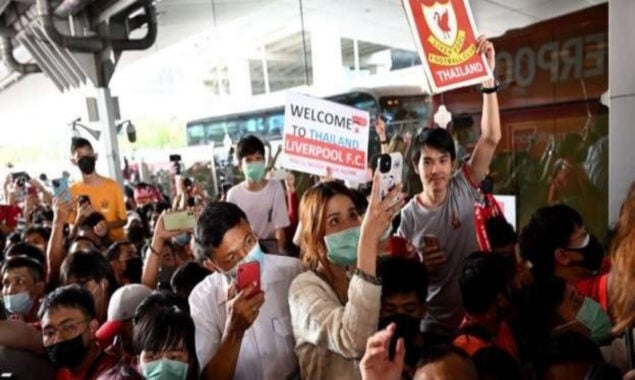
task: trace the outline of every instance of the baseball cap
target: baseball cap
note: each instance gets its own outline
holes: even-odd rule
[[[101,341],[110,341],[119,331],[124,323],[134,317],[135,311],[142,301],[152,294],[152,290],[148,287],[140,284],[130,284],[122,287],[115,291],[111,297],[108,307],[107,316],[107,321],[97,330],[96,335],[97,339]]]

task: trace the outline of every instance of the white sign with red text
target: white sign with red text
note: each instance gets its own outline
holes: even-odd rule
[[[517,216],[516,211],[516,196],[504,195],[494,195],[494,197],[499,204],[503,212],[503,214],[508,223],[510,223],[516,231],[516,220]]]
[[[330,167],[333,178],[357,182],[365,182],[367,163],[369,131],[369,116],[368,112],[336,103],[288,91],[285,112],[282,159],[281,164],[285,168],[317,175],[324,175]]]

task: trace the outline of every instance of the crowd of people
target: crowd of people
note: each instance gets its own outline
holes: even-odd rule
[[[22,176],[7,177],[1,231],[2,317],[0,321],[0,372],[5,379],[264,379],[384,380],[417,379],[634,379],[633,327],[635,316],[635,184],[626,199],[607,245],[587,231],[582,215],[569,205],[557,204],[537,209],[519,233],[496,211],[483,220],[475,217],[475,204],[490,205],[488,170],[501,136],[496,81],[483,82],[483,109],[479,139],[467,159],[457,156],[453,136],[443,128],[424,128],[412,141],[408,159],[423,191],[413,193],[398,184],[382,197],[378,171],[364,192],[323,177],[302,194],[297,194],[292,175],[284,183],[267,178],[264,143],[252,135],[239,140],[235,150],[244,180],[230,189],[223,200],[209,200],[191,191],[192,183],[175,176],[176,193],[170,197],[151,184],[139,183],[125,190],[114,181],[95,173],[97,153],[87,139],[73,138],[70,157],[82,175],[65,193],[54,194],[44,182]],[[494,47],[481,38],[477,47],[494,70]]]

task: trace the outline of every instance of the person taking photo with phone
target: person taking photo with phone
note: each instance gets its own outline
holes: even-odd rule
[[[84,138],[74,137],[71,144],[71,162],[78,167],[82,175],[82,179],[72,184],[69,189],[71,193],[73,202],[76,202],[75,212],[71,216],[70,224],[77,226],[88,216],[96,210],[104,216],[108,226],[110,240],[114,242],[124,240],[125,236],[123,228],[125,226],[127,217],[122,189],[116,181],[102,176],[96,173],[95,168],[97,156],[90,142]]]
[[[264,254],[245,213],[235,204],[227,202],[214,202],[207,205],[198,219],[195,234],[196,254],[205,267],[215,272],[207,277],[194,288],[189,298],[190,309],[196,330],[196,352],[202,371],[201,378],[218,380],[269,379],[299,379],[299,374],[289,310],[288,298],[290,283],[303,270],[298,259],[282,256]],[[260,267],[259,273],[252,267]],[[241,278],[242,273],[248,278]]]
[[[337,182],[320,182],[304,193],[300,206],[300,240],[301,256],[308,270],[294,280],[289,291],[289,303],[302,379],[308,380],[323,379],[361,379],[361,374],[357,364],[364,352],[367,340],[377,329],[379,320],[382,288],[376,274],[377,258],[380,252],[380,240],[403,204],[398,198],[401,186],[397,186],[382,200],[380,194],[381,175],[377,172],[374,178],[370,200],[363,221],[351,190]]]
[[[474,220],[474,203],[478,197],[477,186],[487,173],[501,135],[498,101],[496,93],[500,86],[491,78],[482,84],[481,91],[483,95],[483,105],[481,123],[481,133],[469,161],[460,164],[458,170],[454,170],[457,161],[454,140],[447,130],[440,128],[424,128],[413,144],[413,165],[418,174],[424,190],[412,198],[401,212],[401,223],[396,235],[406,239],[418,249],[429,272],[429,308],[423,323],[423,331],[447,341],[459,326],[464,314],[461,302],[461,295],[458,281],[461,261],[468,255],[478,249]],[[495,53],[493,44],[482,36],[478,40],[478,54],[485,54],[490,68],[495,70]]]

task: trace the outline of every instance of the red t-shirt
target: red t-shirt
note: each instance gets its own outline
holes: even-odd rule
[[[506,322],[502,322],[499,326],[498,333],[494,336],[492,341],[488,341],[482,338],[473,335],[465,334],[461,334],[455,338],[453,344],[462,349],[470,356],[474,355],[479,349],[495,346],[504,350],[510,354],[517,362],[520,362],[517,346],[513,335],[511,329]],[[464,320],[460,328],[466,327],[466,320]]]
[[[56,380],[95,380],[102,374],[114,367],[118,362],[118,358],[104,353],[100,353],[95,362],[83,371],[78,373],[74,374],[67,368],[63,368],[57,371]]]
[[[607,285],[609,272],[611,267],[611,262],[609,258],[605,258],[599,272],[599,274],[590,278],[578,281],[574,285],[579,294],[592,299],[599,303],[606,312],[608,312],[608,289]]]

